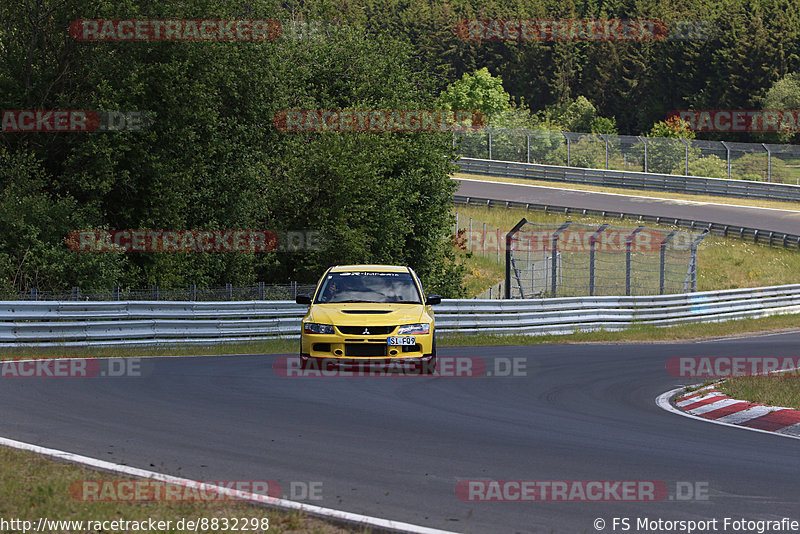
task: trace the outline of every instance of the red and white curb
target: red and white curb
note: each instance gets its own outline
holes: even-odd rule
[[[661,408],[684,416],[728,426],[733,426],[761,432],[767,432],[800,440],[800,410],[790,408],[770,406],[732,398],[717,390],[717,384],[713,384],[685,394],[685,387],[674,389],[659,396],[655,401]]]

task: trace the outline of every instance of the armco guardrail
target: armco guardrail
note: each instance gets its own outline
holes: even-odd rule
[[[629,212],[579,208],[548,204],[531,203],[454,195],[454,205],[516,208],[562,214],[566,216],[573,215],[594,216],[623,219],[630,219],[642,222],[671,225],[696,231],[707,230],[714,235],[751,240],[755,243],[760,243],[787,248],[800,248],[800,235],[733,225],[728,225],[706,221],[649,215]]]
[[[0,303],[0,347],[82,346],[204,343],[209,344],[277,338],[295,338],[299,336],[300,320],[307,308],[289,301],[209,302],[53,302],[7,301]],[[666,326],[683,323],[720,321],[741,318],[755,318],[776,314],[800,312],[800,284],[647,297],[585,297],[518,300],[446,300],[435,308],[438,332],[513,334],[561,334],[602,329],[619,330],[635,324]]]
[[[465,173],[548,181],[585,184],[610,187],[683,193],[712,195],[730,197],[800,202],[800,186],[795,185],[678,175],[557,166],[491,160],[462,157],[456,162]]]

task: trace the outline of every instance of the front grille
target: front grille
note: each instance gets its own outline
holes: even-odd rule
[[[358,357],[375,357],[386,356],[387,346],[386,344],[369,343],[345,343],[345,356]]]
[[[336,326],[342,334],[349,335],[385,335],[390,333],[397,327],[393,326]],[[369,332],[365,334],[365,330]]]
[[[331,348],[330,343],[314,343],[313,346],[313,350],[316,352],[330,352]]]

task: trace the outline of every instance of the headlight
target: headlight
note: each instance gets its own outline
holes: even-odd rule
[[[403,335],[424,335],[430,333],[430,324],[426,323],[416,324],[404,325],[400,326],[397,333],[398,336]]]
[[[334,329],[332,325],[322,324],[308,322],[304,324],[304,333],[309,334],[334,334]]]

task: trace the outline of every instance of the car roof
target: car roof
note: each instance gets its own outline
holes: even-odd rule
[[[404,266],[371,264],[369,265],[338,265],[331,268],[329,272],[354,272],[361,271],[384,272],[408,272],[409,268]]]

